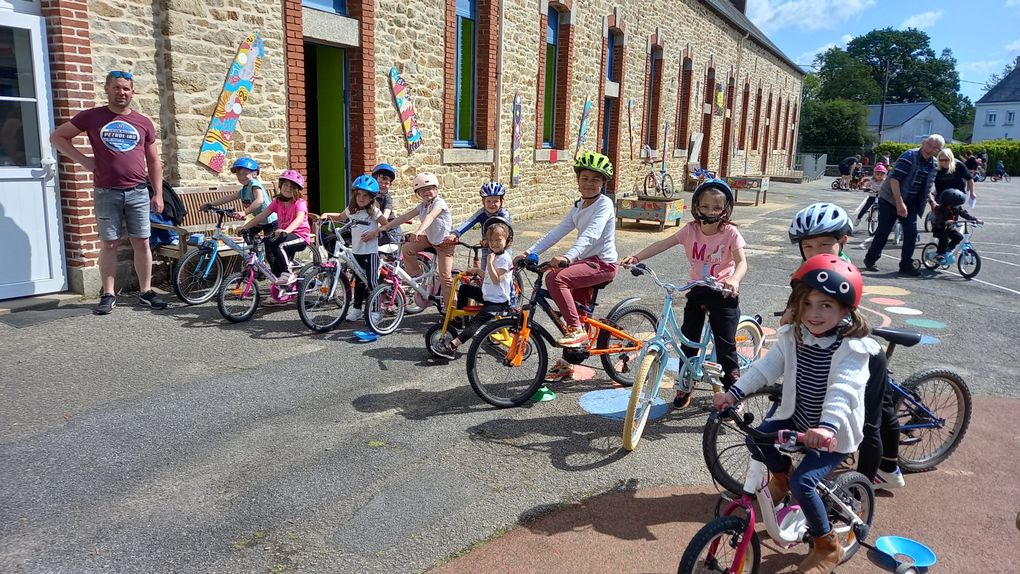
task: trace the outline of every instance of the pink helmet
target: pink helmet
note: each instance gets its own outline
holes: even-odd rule
[[[413,190],[416,192],[423,187],[434,186],[439,187],[439,182],[436,176],[430,172],[422,172],[415,177],[412,183]]]
[[[887,169],[885,165],[881,163],[877,163],[874,169],[875,174],[876,173],[887,173]]]
[[[285,180],[293,183],[298,186],[298,188],[303,190],[305,183],[305,178],[297,171],[292,169],[288,169],[283,171],[279,178],[281,182]]]

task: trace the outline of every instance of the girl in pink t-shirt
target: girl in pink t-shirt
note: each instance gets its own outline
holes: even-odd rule
[[[303,196],[304,178],[298,171],[288,169],[281,174],[278,184],[279,192],[267,208],[252,220],[239,228],[242,232],[260,225],[272,214],[277,214],[278,229],[266,241],[266,252],[272,271],[278,278],[277,285],[289,285],[297,282],[297,276],[289,272],[291,258],[298,252],[308,247],[310,236],[310,227],[308,219],[308,205]]]
[[[722,367],[722,383],[727,390],[740,376],[735,341],[736,329],[740,315],[738,292],[747,267],[743,249],[746,243],[730,219],[733,208],[733,193],[723,180],[709,179],[697,187],[691,201],[691,214],[694,219],[673,235],[649,246],[622,261],[622,265],[631,265],[656,255],[675,245],[682,246],[690,264],[690,278],[695,281],[713,275],[729,292],[723,293],[707,287],[698,286],[688,291],[682,327],[683,335],[693,341],[699,340],[707,312],[713,333],[717,358]],[[691,394],[678,390],[672,405],[678,409],[690,404]],[[683,351],[689,357],[698,354],[696,349],[684,346]]]

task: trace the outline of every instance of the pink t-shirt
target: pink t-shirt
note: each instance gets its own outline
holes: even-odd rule
[[[308,210],[308,205],[306,199],[299,199],[295,201],[282,202],[278,199],[274,199],[266,210],[276,214],[278,218],[279,229],[285,229],[290,226],[297,216],[299,212],[304,212],[301,223],[293,232],[307,242],[310,242],[310,227],[307,216]]]
[[[747,244],[734,225],[724,225],[715,235],[706,235],[702,233],[700,224],[696,222],[690,222],[680,229],[673,236],[677,243],[683,247],[691,266],[690,275],[691,280],[699,280],[708,275],[714,276],[721,281],[731,277],[735,269],[734,251],[743,247]]]
[[[92,148],[96,166],[94,177],[96,187],[119,189],[130,189],[145,183],[147,179],[146,163],[144,149],[155,141],[155,130],[151,121],[140,113],[132,110],[127,114],[118,114],[112,111],[106,106],[81,111],[71,119],[70,123],[80,130],[86,133]]]

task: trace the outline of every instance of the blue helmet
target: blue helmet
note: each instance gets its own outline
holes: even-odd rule
[[[480,191],[480,197],[503,197],[505,194],[505,189],[503,185],[496,181],[489,181],[482,185]]]
[[[258,162],[249,157],[241,157],[236,159],[230,169],[231,173],[235,173],[240,168],[244,168],[254,172],[260,172],[260,166]]]
[[[385,163],[380,163],[374,167],[372,171],[372,175],[374,176],[380,173],[384,173],[390,176],[391,179],[396,179],[396,172],[394,167],[389,164]]]
[[[356,190],[362,190],[374,196],[379,193],[380,189],[378,182],[372,175],[364,174],[357,177],[353,182],[352,187]]]

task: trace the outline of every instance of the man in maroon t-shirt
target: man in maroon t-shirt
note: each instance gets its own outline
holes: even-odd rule
[[[113,71],[106,75],[105,87],[108,105],[82,111],[68,122],[59,126],[50,137],[51,143],[61,152],[93,173],[95,186],[93,200],[100,243],[99,265],[102,281],[102,293],[95,314],[109,314],[116,304],[114,285],[117,265],[117,245],[125,226],[134,252],[134,265],[140,288],[139,303],[158,309],[166,308],[167,303],[151,289],[152,257],[148,240],[150,233],[149,212],[161,213],[163,208],[162,193],[162,167],[155,139],[155,130],[151,121],[140,113],[129,108],[133,95],[133,75],[127,72]],[[82,132],[86,132],[93,154],[90,158],[73,145],[72,140]],[[150,200],[148,192],[147,178],[156,192]]]

